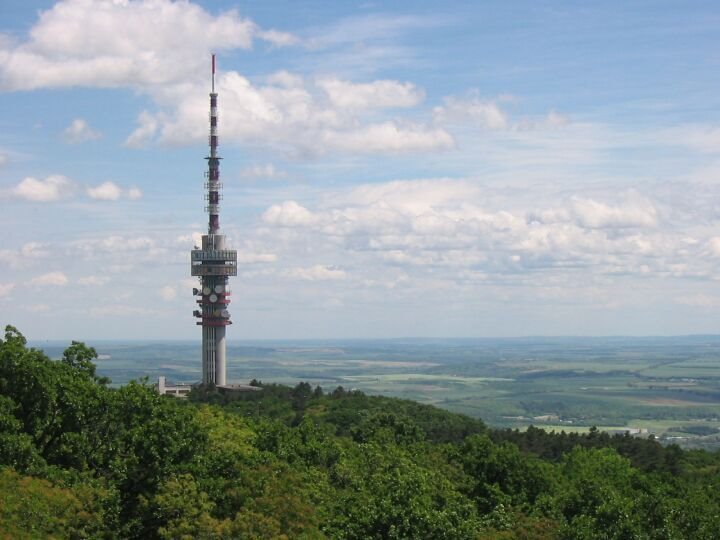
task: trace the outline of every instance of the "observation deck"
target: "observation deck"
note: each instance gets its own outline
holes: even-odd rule
[[[231,250],[224,249],[220,250],[191,250],[191,276],[237,276],[237,254],[236,250]]]

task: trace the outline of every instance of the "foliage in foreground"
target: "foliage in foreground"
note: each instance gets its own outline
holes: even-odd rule
[[[688,452],[632,437],[609,437],[594,431],[587,435],[552,435],[533,428],[524,433],[489,430],[479,421],[407,401],[369,396],[339,388],[328,394],[303,382],[292,388],[253,381],[263,392],[223,395],[210,389],[194,392],[188,403],[158,395],[148,384],[132,383],[116,391],[94,372],[95,350],[75,341],[59,361],[50,360],[41,351],[29,348],[18,330],[8,327],[0,344],[0,538],[255,538],[259,539],[370,538],[578,538],[711,539],[720,531],[720,456],[699,451]]]

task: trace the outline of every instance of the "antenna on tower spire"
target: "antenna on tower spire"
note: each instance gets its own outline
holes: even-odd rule
[[[216,70],[215,55],[214,53],[210,56],[212,56],[212,91],[214,94],[215,90],[215,74]]]

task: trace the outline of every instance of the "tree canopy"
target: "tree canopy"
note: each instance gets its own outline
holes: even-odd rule
[[[114,390],[95,370],[96,350],[74,341],[58,361],[50,359],[42,351],[28,347],[20,331],[8,326],[0,343],[0,536],[11,538],[120,538],[395,539],[566,538],[711,539],[720,531],[720,457],[716,454],[662,446],[655,441],[623,436],[611,437],[594,430],[587,434],[551,434],[532,427],[524,432],[488,429],[481,421],[405,400],[369,396],[340,388],[329,391],[302,382],[294,387],[252,381],[263,391],[226,394],[199,388],[186,401],[160,395],[144,380]]]

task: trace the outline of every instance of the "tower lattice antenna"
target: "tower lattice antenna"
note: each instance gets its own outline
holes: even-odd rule
[[[194,311],[194,316],[200,319],[197,324],[203,326],[202,361],[203,384],[226,385],[226,355],[225,334],[226,326],[232,324],[227,308],[230,302],[229,277],[237,275],[237,254],[235,250],[227,249],[225,235],[220,233],[219,215],[220,211],[221,190],[218,149],[218,95],[215,91],[216,58],[213,53],[211,62],[212,70],[210,101],[210,128],[208,165],[205,197],[207,204],[205,208],[209,215],[208,222],[208,233],[202,236],[202,249],[194,249],[191,253],[191,275],[200,277],[200,289],[192,289],[200,309]]]

